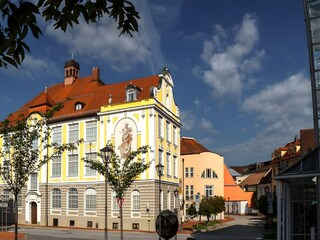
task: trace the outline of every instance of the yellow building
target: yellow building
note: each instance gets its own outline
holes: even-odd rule
[[[183,215],[187,217],[186,210],[191,204],[195,202],[195,197],[198,193],[200,196],[200,202],[202,197],[215,196],[215,195],[224,197],[224,157],[207,149],[199,143],[193,138],[182,137],[180,141],[181,153],[181,171],[180,173],[183,192],[181,202],[184,201],[184,208]]]
[[[150,145],[150,150],[145,156],[145,161],[151,162],[151,167],[138,177],[126,193],[123,205],[124,229],[154,230],[155,219],[158,214],[159,201],[158,178],[155,167],[160,161],[165,167],[162,185],[161,205],[163,209],[175,209],[174,191],[178,188],[178,175],[180,151],[180,125],[179,110],[175,103],[173,96],[174,83],[168,69],[164,69],[161,74],[117,83],[103,83],[100,77],[99,68],[92,68],[92,76],[80,77],[80,66],[74,59],[65,63],[64,74],[64,81],[49,87],[12,114],[11,120],[21,114],[27,116],[36,111],[41,112],[46,111],[60,101],[65,101],[64,108],[57,112],[50,121],[50,126],[52,130],[51,140],[60,144],[74,142],[80,139],[84,140],[75,152],[64,152],[61,156],[57,156],[39,171],[30,176],[29,182],[18,199],[19,211],[19,223],[34,224],[45,226],[67,226],[104,228],[104,217],[105,201],[108,205],[108,229],[115,229],[120,228],[119,217],[119,209],[114,192],[108,187],[108,199],[104,199],[105,193],[104,177],[87,167],[81,159],[85,157],[97,158],[97,154],[109,141],[113,144],[118,155],[123,155],[144,145]],[[8,193],[1,185],[3,193]]]

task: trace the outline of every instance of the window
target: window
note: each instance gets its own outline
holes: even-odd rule
[[[218,178],[218,177],[214,170],[207,168],[209,169],[204,170],[201,175],[202,178]]]
[[[132,193],[132,211],[135,211],[140,212],[140,192],[138,190],[134,190]]]
[[[171,142],[170,137],[170,122],[168,121],[166,121],[166,138],[167,142]]]
[[[61,156],[53,156],[52,161],[52,171],[51,176],[54,177],[61,177]]]
[[[170,153],[166,153],[166,164],[167,176],[171,176],[171,158]]]
[[[159,163],[163,165],[164,164],[163,159],[163,150],[159,149]]]
[[[5,189],[2,191],[3,199],[3,201],[6,202],[8,202],[10,198],[10,194],[9,190]]]
[[[136,100],[136,93],[135,89],[131,88],[127,90],[127,97],[126,101],[129,102]]]
[[[97,139],[97,122],[95,121],[89,121],[91,122],[86,122],[86,141],[90,142],[98,140]]]
[[[72,187],[69,191],[68,198],[68,208],[71,209],[78,209],[78,193],[77,189],[73,188]]]
[[[132,223],[132,229],[135,230],[139,230],[139,223]]]
[[[86,202],[85,201],[86,210],[96,210],[97,204],[97,194],[95,189],[94,189],[91,188],[86,190],[85,200]]]
[[[5,176],[8,176],[9,179],[11,169],[10,160],[3,160],[3,171]]]
[[[75,226],[75,221],[74,220],[70,220],[69,222],[69,226]]]
[[[52,132],[53,130],[52,141],[52,142],[57,144],[60,145],[62,144],[62,127],[60,126],[56,126],[58,127],[53,127]]]
[[[61,207],[61,193],[60,189],[56,188],[52,190],[52,208],[56,208],[60,209]]]
[[[194,175],[194,168],[192,167],[190,167],[190,177],[193,177]]]
[[[173,161],[174,161],[173,165],[174,169],[173,171],[174,173],[174,177],[177,178],[178,174],[178,168],[177,163],[178,165],[177,157],[175,156],[173,156]]]
[[[169,209],[170,211],[171,207],[171,194],[169,190],[168,189],[167,196],[167,209]]]
[[[186,185],[185,188],[185,194],[186,200],[189,200],[189,185]]]
[[[32,190],[36,191],[37,189],[37,181],[38,177],[37,173],[33,173],[31,174],[30,175],[30,190]]]
[[[90,166],[90,164],[86,163],[85,164],[85,175],[88,176],[95,176],[97,172],[95,171],[97,170],[92,169]],[[86,156],[86,158],[92,160],[96,160],[97,158],[97,153],[87,153]]]
[[[205,188],[205,196],[208,197],[213,196],[213,186],[211,185],[206,185]]]
[[[37,150],[38,148],[38,141],[39,143],[38,138],[34,139],[33,138],[32,145],[32,150]]]
[[[190,185],[190,200],[194,201],[193,200],[194,196],[194,186],[192,185]]]
[[[189,177],[189,168],[185,168],[185,177]]]
[[[93,221],[87,221],[87,227],[93,227]]]
[[[78,174],[78,155],[76,154],[72,154],[74,155],[69,155],[68,158],[68,176],[77,176]]]
[[[69,127],[69,143],[76,143],[79,138],[79,136],[78,123],[74,124],[70,124]]]
[[[84,105],[83,103],[76,103],[75,106],[75,110],[77,111],[83,109]]]
[[[174,145],[177,145],[177,127],[175,126],[173,126],[173,141]]]
[[[119,211],[119,206],[117,200],[116,194],[114,191],[112,194],[112,211]]]
[[[211,178],[211,169],[206,169],[206,176],[207,178]]]
[[[162,121],[163,123],[163,119],[159,114],[158,119],[158,134],[160,138],[163,138],[163,131],[162,133],[163,129],[162,123],[163,125]]]
[[[18,195],[17,201],[19,209],[20,208],[22,207],[22,195],[20,192]]]

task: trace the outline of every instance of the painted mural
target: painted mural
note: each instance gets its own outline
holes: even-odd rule
[[[120,154],[121,158],[125,159],[126,158],[130,155],[132,146],[133,139],[132,132],[132,128],[128,125],[130,124],[126,122],[120,133],[121,133],[121,141],[122,141],[120,145],[118,147],[119,152],[120,150]]]

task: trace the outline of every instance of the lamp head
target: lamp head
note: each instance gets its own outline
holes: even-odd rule
[[[158,176],[162,176],[163,174],[164,166],[160,163],[155,166],[156,168],[156,169]]]
[[[102,157],[105,163],[106,162],[107,162],[112,154],[113,150],[114,149],[110,148],[107,144],[104,148],[100,149],[100,152]]]

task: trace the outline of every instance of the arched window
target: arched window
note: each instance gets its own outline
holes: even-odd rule
[[[140,192],[138,190],[134,190],[132,193],[132,211],[135,211],[140,212]]]
[[[89,188],[91,189],[87,189],[85,195],[85,199],[86,203],[85,201],[86,210],[96,210],[97,203],[96,199],[97,201],[96,195],[97,197],[97,193],[95,189]]]
[[[135,89],[131,88],[127,90],[127,97],[126,101],[128,102],[136,100],[136,98]]]
[[[204,170],[201,175],[202,178],[218,178],[217,174],[216,173],[213,169],[208,168]]]
[[[61,193],[60,189],[56,188],[52,190],[52,208],[61,208]]]
[[[70,190],[69,188],[68,199],[68,208],[71,209],[78,209],[78,192],[76,188],[71,188]]]

